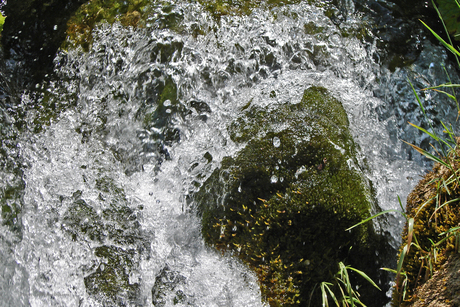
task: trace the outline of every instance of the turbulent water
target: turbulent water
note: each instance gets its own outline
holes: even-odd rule
[[[280,104],[299,102],[304,90],[312,84],[326,87],[342,102],[348,114],[351,132],[360,147],[359,160],[369,165],[368,178],[372,181],[380,209],[398,208],[397,195],[404,199],[426,167],[421,159],[410,155],[398,138],[418,143],[427,141],[407,127],[407,119],[420,124],[422,117],[407,82],[408,75],[418,88],[444,82],[446,78],[440,64],[447,63],[447,56],[441,48],[424,39],[422,54],[412,66],[392,72],[380,65],[375,39],[368,31],[366,41],[358,34],[366,30],[362,16],[354,12],[352,4],[347,7],[348,17],[339,23],[327,18],[323,8],[300,4],[271,9],[256,9],[250,16],[223,16],[218,21],[197,4],[175,4],[171,10],[157,9],[144,29],[125,28],[118,24],[99,26],[94,32],[94,44],[88,53],[77,50],[59,53],[55,59],[57,79],[37,86],[37,92],[24,92],[17,107],[23,111],[24,124],[22,129],[12,127],[15,120],[7,105],[2,111],[3,163],[1,184],[3,193],[0,251],[0,306],[263,306],[256,276],[239,261],[205,246],[200,233],[200,222],[193,210],[192,195],[223,159],[241,149],[229,139],[227,128],[249,103],[270,108]],[[429,94],[422,97],[430,114],[444,118],[453,113],[451,104],[436,108],[440,95]],[[393,235],[393,245],[397,246],[402,220],[396,215],[378,226]],[[178,23],[170,29],[164,25],[177,19]],[[115,287],[101,283],[107,277]]]

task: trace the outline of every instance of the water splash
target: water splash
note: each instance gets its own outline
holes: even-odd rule
[[[373,183],[381,209],[398,208],[396,194],[404,199],[422,171],[419,165],[406,159],[405,151],[397,140],[401,126],[396,115],[384,111],[394,104],[402,108],[409,98],[402,80],[409,70],[384,71],[374,59],[378,51],[374,42],[362,40],[356,34],[364,28],[358,16],[338,24],[326,17],[323,9],[303,3],[268,10],[256,9],[250,16],[223,16],[217,22],[197,4],[175,4],[172,11],[183,19],[180,33],[164,27],[162,16],[153,15],[146,29],[123,28],[118,24],[101,26],[95,30],[93,47],[87,54],[77,50],[60,53],[55,60],[58,79],[42,86],[38,100],[25,93],[21,103],[27,107],[26,120],[29,131],[16,132],[18,147],[7,151],[23,174],[11,176],[14,170],[4,170],[3,189],[17,180],[22,206],[18,231],[7,225],[2,210],[0,269],[4,271],[2,306],[93,306],[116,305],[139,306],[157,305],[226,306],[263,306],[255,275],[234,258],[217,254],[205,246],[200,236],[200,222],[191,210],[191,197],[225,157],[232,155],[241,148],[230,139],[228,128],[241,112],[253,104],[270,109],[282,104],[300,102],[304,89],[311,85],[325,86],[343,103],[348,115],[352,134],[361,148],[357,159],[370,167],[366,174]],[[381,224],[381,231],[391,231],[396,247],[402,221],[394,217]],[[97,289],[98,278],[118,276],[115,288]],[[87,213],[77,223],[69,213],[83,210]],[[426,64],[422,62],[409,68],[416,72]],[[273,139],[273,146],[280,146],[279,140]],[[346,9],[353,11],[350,1]]]

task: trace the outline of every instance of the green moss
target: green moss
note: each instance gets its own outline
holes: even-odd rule
[[[301,0],[244,0],[240,1],[226,0],[198,0],[199,3],[203,5],[206,10],[210,12],[213,16],[218,18],[225,15],[249,15],[253,9],[263,7],[270,9],[272,8],[290,4],[293,4],[301,2]],[[311,4],[321,6],[325,6],[324,1],[308,0],[308,4]]]
[[[451,170],[441,164],[436,164],[431,172],[422,179],[408,197],[406,207],[407,215],[414,218],[413,235],[416,239],[419,247],[412,246],[409,253],[405,256],[402,268],[407,275],[408,279],[406,300],[402,301],[401,280],[397,282],[397,287],[393,299],[393,306],[411,306],[417,299],[415,293],[446,261],[450,255],[459,251],[459,247],[455,244],[455,235],[440,243],[445,236],[440,236],[440,234],[460,225],[460,205],[458,201],[460,197],[460,189]],[[456,152],[451,153],[447,159],[457,174],[460,167],[460,149],[456,148]],[[403,245],[407,243],[408,235],[407,224],[403,233]],[[433,253],[436,248],[436,260]],[[444,203],[455,200],[447,204]],[[432,244],[436,242],[436,247]]]
[[[244,116],[235,121],[229,129],[232,140],[236,142],[249,142],[234,158],[227,157],[222,162],[222,166],[213,173],[194,197],[202,217],[202,233],[207,243],[222,251],[233,251],[258,274],[262,293],[271,306],[306,306],[312,297],[312,305],[319,304],[319,295],[310,295],[316,285],[323,281],[332,281],[339,261],[349,258],[359,268],[363,268],[363,263],[356,260],[372,249],[372,228],[360,228],[346,233],[345,229],[369,216],[371,205],[371,195],[360,171],[355,156],[355,145],[349,133],[347,116],[340,102],[333,98],[324,88],[312,87],[306,90],[300,103],[283,105],[271,112],[255,107],[249,107]]]
[[[137,26],[142,19],[146,7],[150,1],[146,0],[92,0],[81,6],[71,19],[68,22],[67,34],[69,39],[64,43],[63,48],[66,49],[72,46],[78,45],[82,46],[85,51],[88,51],[93,41],[92,32],[93,29],[97,23],[104,22],[112,23],[119,20],[124,26]]]

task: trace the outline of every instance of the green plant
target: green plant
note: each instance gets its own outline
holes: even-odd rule
[[[0,13],[0,36],[2,31],[3,31],[3,27],[6,17],[2,15],[4,14]]]
[[[378,289],[381,290],[374,282],[372,279],[363,272],[357,269],[350,266],[345,266],[343,262],[339,262],[339,271],[335,274],[334,279],[340,295],[335,295],[333,290],[334,284],[329,282],[322,282],[320,286],[322,302],[322,307],[329,307],[329,296],[338,307],[353,307],[356,305],[367,306],[359,300],[360,295],[354,288],[350,279],[349,272],[352,271],[357,273],[365,279],[371,284]]]

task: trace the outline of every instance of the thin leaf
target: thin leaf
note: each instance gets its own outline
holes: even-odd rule
[[[447,185],[446,184],[445,180],[444,179],[443,177],[442,180],[442,181],[445,188],[449,196],[451,195],[450,191]]]
[[[460,226],[451,228],[448,230],[438,235],[440,236],[451,233],[451,232],[455,232],[459,230],[460,230]]]
[[[438,211],[443,207],[444,207],[444,206],[457,201],[460,201],[460,198],[455,198],[457,199],[450,200],[444,203],[440,206],[437,208],[436,209],[430,217],[430,221],[431,219],[437,212]]]
[[[443,44],[445,48],[452,52],[455,56],[460,56],[460,52],[454,48],[451,44],[449,44],[446,42],[435,32],[426,24],[422,21],[420,19],[420,21],[438,40],[439,41]]]
[[[408,79],[409,84],[410,84],[416,98],[422,111],[426,118],[425,108],[424,110],[423,104],[422,104],[420,99],[411,81]]]
[[[400,198],[398,194],[397,196],[398,200],[400,208],[401,208],[401,211],[394,210],[397,212],[400,212],[404,217],[407,220],[408,219],[406,214],[405,211],[404,206],[403,206]]]
[[[435,89],[433,89],[434,91],[444,94],[450,98],[451,99],[455,101],[456,99],[456,97],[451,94],[447,93],[447,92]]]
[[[424,91],[429,90],[436,90],[436,89],[444,87],[449,88],[453,88],[460,87],[460,84],[453,84],[449,82],[450,83],[446,83],[434,86],[429,87],[422,89],[420,89]],[[440,92],[443,92],[441,91],[437,90]]]
[[[449,169],[451,168],[449,164],[448,164],[444,161],[428,152],[415,145],[409,143],[403,140],[401,140],[405,143],[409,145],[417,151],[429,159],[441,164],[449,168]]]
[[[405,257],[408,251],[408,245],[406,244],[401,252],[400,258],[399,258],[397,266],[396,275],[396,281],[398,281],[401,274],[402,267],[404,260]]]
[[[432,201],[436,196],[433,196],[424,203],[423,204],[418,210],[415,215],[416,218],[418,215],[424,207]]]
[[[431,137],[437,141],[441,140],[436,136],[436,135],[429,132],[425,129],[418,126],[410,122],[408,122],[410,125],[418,129],[427,134]]]
[[[381,215],[391,212],[398,212],[403,214],[404,215],[401,211],[393,209],[389,209],[378,213],[378,214],[372,216],[354,225],[346,229],[345,231],[348,231],[354,228],[371,220]]]
[[[355,268],[348,266],[347,265],[347,269],[349,269],[357,273],[367,280],[370,283],[375,287],[381,291],[381,290],[378,286],[368,275],[361,271]]]
[[[445,130],[443,131],[449,135],[451,144],[454,144],[452,145],[456,146],[456,142],[454,138],[455,136],[453,132],[452,126],[451,129],[447,128],[445,124],[444,124],[442,120],[441,123],[444,129]]]
[[[328,301],[328,294],[326,293],[328,292],[337,306],[340,307],[339,303],[333,292],[329,287],[329,286],[333,286],[333,284],[326,282],[322,282],[320,288],[321,286],[322,298],[322,305],[323,307],[327,307],[329,306]],[[325,291],[327,290],[327,292]]]
[[[441,13],[436,5],[436,3],[432,0],[432,4],[436,11],[440,20],[443,25],[444,30],[447,35],[450,45],[452,46],[453,44],[449,34],[449,32],[442,16]],[[460,67],[460,62],[457,56],[455,56],[457,63]],[[456,1],[458,0],[454,0]]]

